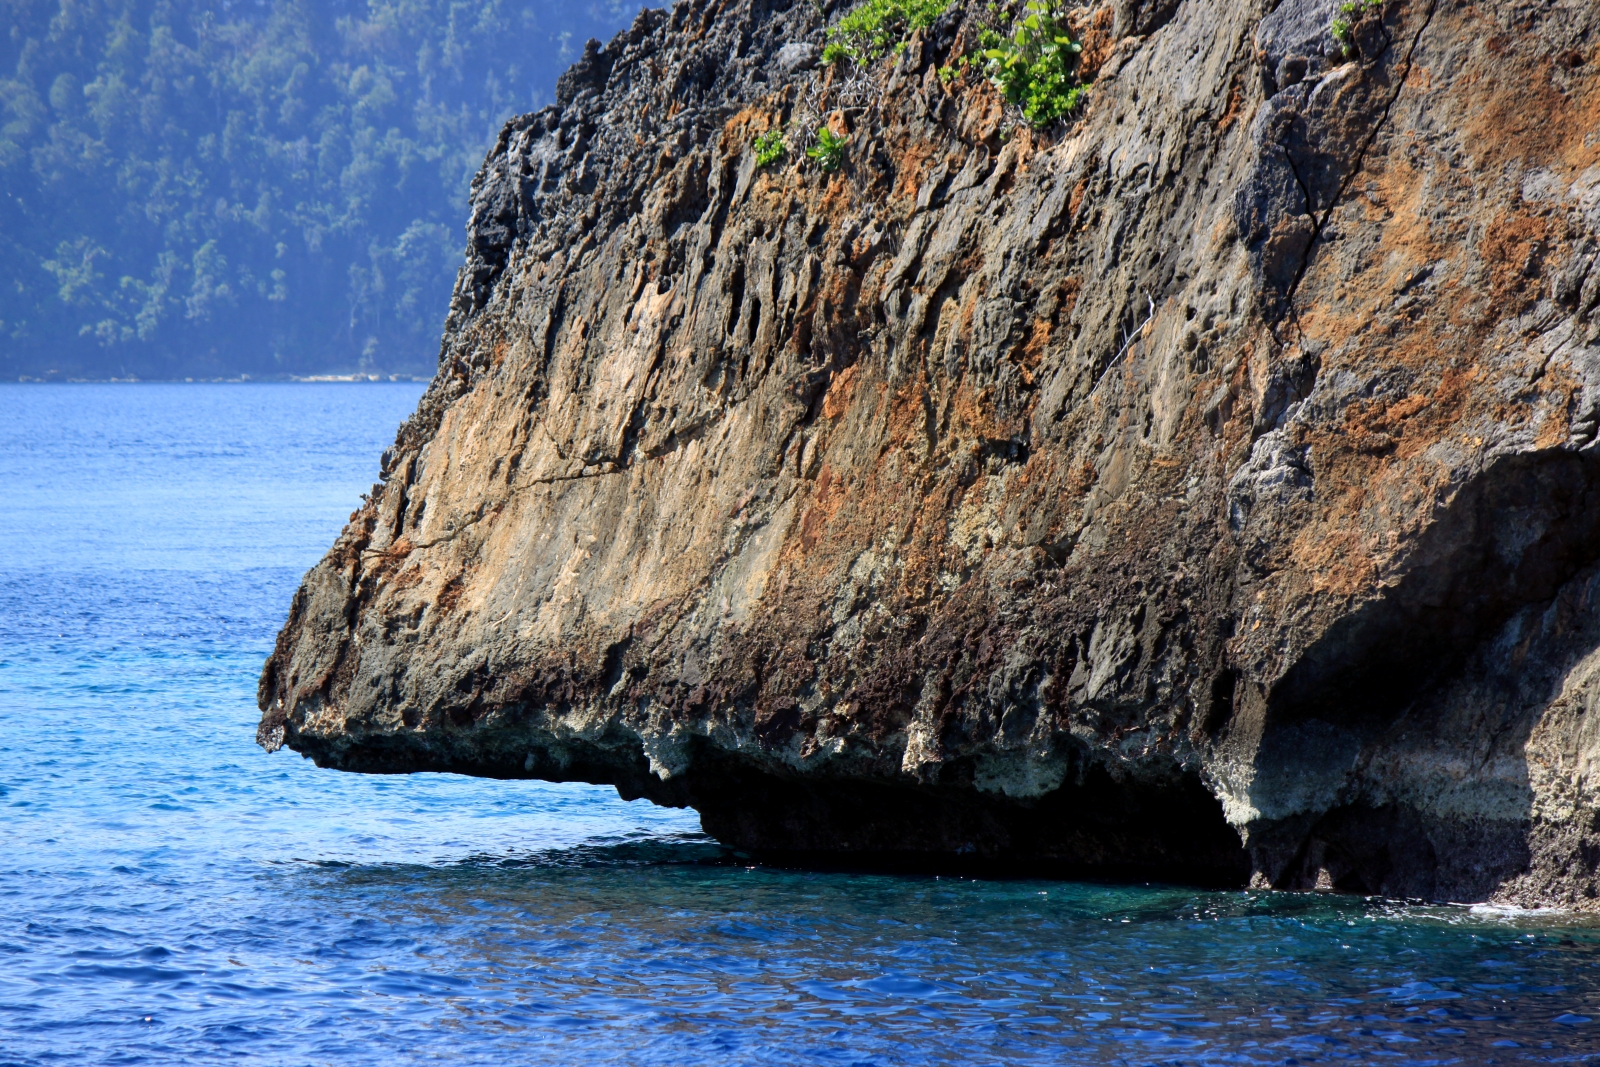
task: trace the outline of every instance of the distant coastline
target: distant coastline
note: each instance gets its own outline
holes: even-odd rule
[[[339,383],[416,383],[425,384],[432,380],[430,376],[395,374],[326,374],[322,375],[251,376],[199,378],[194,377],[176,378],[143,378],[131,377],[85,378],[75,377],[45,378],[23,375],[16,379],[16,384],[200,384]]]
[[[635,0],[524,0],[482,5],[426,0],[410,5],[319,0],[290,4],[133,0],[103,8],[28,1],[10,5],[0,54],[0,379],[158,379],[312,376],[338,366],[405,374],[431,371],[460,264],[471,180],[507,120],[553,103],[557,80],[592,38],[609,38],[633,22]]]

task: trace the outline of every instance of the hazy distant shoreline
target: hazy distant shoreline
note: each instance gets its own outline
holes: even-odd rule
[[[0,60],[0,376],[90,380],[130,374],[145,378],[317,375],[323,368],[356,366],[405,374],[432,368],[461,262],[470,183],[506,121],[553,103],[557,81],[591,38],[608,39],[633,23],[635,0],[512,0],[503,4],[322,0],[291,3],[132,0],[82,7],[54,0],[8,3]]]
[[[275,384],[306,383],[410,383],[425,384],[431,381],[431,377],[399,374],[382,375],[374,374],[350,374],[346,375],[323,375],[271,377],[244,375],[236,377],[194,378],[41,378],[24,375],[17,378],[13,384]]]

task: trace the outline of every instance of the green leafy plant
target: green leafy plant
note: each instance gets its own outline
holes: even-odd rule
[[[938,76],[943,84],[948,85],[954,81],[959,75],[959,71],[953,66],[947,64],[938,68]]]
[[[837,171],[843,163],[844,146],[848,143],[848,137],[835,135],[827,126],[821,126],[817,131],[817,137],[815,145],[808,149],[806,154],[818,163],[819,167],[825,172]]]
[[[1019,106],[1027,122],[1036,128],[1048,127],[1071,113],[1082,101],[1089,87],[1077,78],[1078,59],[1082,51],[1081,42],[1073,39],[1067,25],[1063,7],[1053,0],[1028,0],[1019,17],[997,11],[998,27],[985,28],[980,35],[987,76],[1008,102]]]
[[[756,155],[756,164],[758,168],[764,168],[774,163],[787,153],[787,144],[779,128],[773,128],[756,138],[753,145]]]
[[[827,30],[827,41],[820,60],[823,65],[832,65],[844,59],[859,67],[867,67],[891,51],[900,51],[914,31],[929,27],[949,7],[952,0],[866,0]]]
[[[1348,0],[1341,4],[1330,25],[1330,33],[1340,45],[1344,54],[1347,58],[1353,54],[1354,44],[1351,34],[1354,26],[1368,13],[1380,10],[1384,0]]]

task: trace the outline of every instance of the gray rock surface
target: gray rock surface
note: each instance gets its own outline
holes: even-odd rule
[[[1597,907],[1600,659],[1600,269],[1600,13],[1593,4],[1391,0],[1353,27],[1351,53],[1329,46],[1327,1],[1109,3],[1075,13],[1095,87],[1084,113],[1053,132],[1019,130],[991,88],[971,74],[946,83],[936,69],[975,47],[979,5],[955,12],[856,84],[783,59],[823,40],[812,3],[687,0],[586,51],[547,110],[509,122],[474,184],[468,245],[433,386],[384,459],[384,478],[301,588],[262,679],[260,739],[348,771],[427,771],[613,783],[623,795],[698,808],[709,833],[744,849],[788,859],[1083,871],[1424,897]],[[844,168],[825,174],[799,152],[758,171],[750,143],[775,123],[806,131],[825,121],[849,137]]]
[[[819,55],[818,48],[807,42],[795,41],[784,45],[774,54],[774,62],[778,69],[787,74],[792,74],[815,66]]]

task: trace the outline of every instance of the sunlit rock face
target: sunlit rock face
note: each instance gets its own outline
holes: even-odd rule
[[[1082,112],[1051,132],[1018,128],[991,86],[953,61],[975,48],[980,5],[953,11],[854,87],[810,66],[824,31],[816,4],[729,0],[648,13],[564,77],[558,106],[509,123],[474,185],[468,248],[432,388],[383,461],[384,479],[298,593],[261,683],[262,741],[353,771],[431,771],[613,783],[623,795],[698,808],[709,833],[760,855],[812,862],[1022,868],[1596,908],[1600,645],[1600,9],[1588,2],[1389,0],[1336,41],[1331,1],[1109,3],[1073,15],[1094,87]],[[848,138],[843,167],[829,174],[797,152],[758,170],[752,141],[789,121],[826,122]]]

